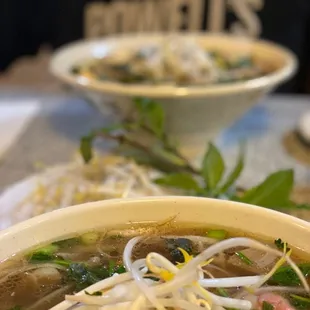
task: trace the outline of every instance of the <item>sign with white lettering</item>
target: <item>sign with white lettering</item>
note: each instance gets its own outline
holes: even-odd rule
[[[256,37],[260,35],[261,31],[261,23],[256,13],[263,8],[264,0],[210,0],[207,2],[204,0],[115,0],[109,3],[94,2],[87,5],[85,9],[85,36],[89,38],[100,37],[104,35],[117,33],[140,32],[153,32],[157,31],[170,32],[182,30],[195,31],[200,31],[203,27],[212,32],[219,32],[225,29],[226,16],[227,12],[231,12],[235,15],[237,20],[230,25],[229,31],[246,36]],[[207,13],[206,24],[204,26],[205,15]]]

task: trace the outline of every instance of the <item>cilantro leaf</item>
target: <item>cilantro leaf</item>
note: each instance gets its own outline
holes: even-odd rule
[[[275,284],[283,286],[288,286],[292,287],[293,286],[297,286],[301,285],[301,283],[299,278],[293,269],[289,266],[283,266],[278,269],[270,279],[269,282],[271,284]],[[309,278],[310,274],[310,263],[302,263],[304,264],[299,264],[298,266],[303,274],[306,278]]]

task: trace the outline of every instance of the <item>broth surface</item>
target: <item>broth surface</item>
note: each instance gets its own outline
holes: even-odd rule
[[[149,253],[154,252],[161,254],[174,264],[183,263],[184,257],[180,248],[193,257],[197,255],[212,245],[216,241],[238,236],[243,237],[247,235],[240,232],[230,232],[221,229],[194,225],[189,223],[176,224],[172,221],[159,224],[137,224],[124,226],[117,229],[86,233],[80,236],[55,242],[51,244],[42,246],[25,254],[7,260],[0,265],[0,310],[43,310],[48,309],[62,301],[67,294],[74,294],[101,280],[109,277],[116,273],[120,274],[126,271],[123,265],[123,253],[126,245],[134,236],[141,236],[145,237],[133,248],[132,255],[133,261],[141,258],[145,258]],[[211,273],[216,278],[262,275],[268,273],[274,266],[278,258],[263,251],[244,247],[236,247],[225,251],[213,257],[212,264],[203,267],[206,274]],[[239,287],[226,290],[229,295],[236,296]],[[305,263],[303,259],[293,256],[292,257],[296,263]],[[282,244],[274,244],[272,240],[269,245],[276,248]],[[308,269],[307,277],[310,272],[310,264],[306,263]],[[278,285],[275,280],[274,284]]]

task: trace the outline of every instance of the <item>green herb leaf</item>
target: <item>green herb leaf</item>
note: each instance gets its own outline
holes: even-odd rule
[[[246,192],[240,199],[241,202],[252,204],[264,207],[277,209],[288,206],[290,196],[293,186],[294,181],[294,177],[293,170],[284,170],[272,174],[262,183]]]
[[[272,284],[284,286],[288,286],[292,287],[293,286],[297,286],[301,285],[301,283],[299,278],[293,269],[289,266],[283,266],[278,269],[274,274],[269,281],[270,284]],[[310,274],[310,263],[302,263],[304,264],[299,264],[298,266],[303,274],[306,278],[309,278]]]
[[[161,185],[172,187],[180,189],[187,190],[197,191],[201,190],[197,182],[190,174],[182,173],[175,173],[173,174],[169,174],[161,178],[156,179],[155,182],[156,184]]]
[[[265,301],[263,301],[262,308],[262,310],[274,310],[274,306],[271,304]]]
[[[84,289],[89,286],[100,281],[101,280],[106,278],[109,277],[108,272],[106,272],[104,276],[100,277],[95,273],[91,270],[88,269],[84,263],[71,263],[67,271],[68,276],[69,280],[74,282],[76,285],[76,289],[80,290]]]
[[[29,258],[29,262],[33,263],[35,262],[39,262],[43,261],[41,262],[52,261],[50,260],[54,259],[54,255],[49,254],[45,253],[36,253],[32,254]]]
[[[22,309],[21,306],[17,305],[13,307],[8,310],[21,310]]]
[[[112,276],[114,272],[115,266],[115,262],[111,260],[112,261],[109,261],[108,271],[109,271],[110,276]]]
[[[139,113],[139,121],[144,125],[151,129],[159,139],[160,138],[162,137],[164,132],[164,113],[163,109],[159,104],[152,100],[137,98],[139,99],[135,99],[135,104],[137,109]]]
[[[92,146],[94,138],[93,134],[88,136],[84,136],[80,141],[80,152],[85,163],[89,163],[93,157],[93,153]]]
[[[65,260],[60,257],[58,259],[58,257],[54,255],[44,254],[38,254],[30,256],[29,261],[29,263],[33,264],[37,264],[50,263],[55,264],[66,267],[70,267],[68,266],[73,262],[66,260]]]
[[[296,309],[301,310],[308,310],[310,307],[310,298],[293,294],[290,294],[290,301],[291,303]]]
[[[291,249],[289,248],[287,243],[282,241],[282,239],[278,238],[280,239],[276,239],[274,242],[274,243],[278,249],[283,250],[284,248],[285,246],[286,248],[286,252],[287,252]]]
[[[228,176],[227,179],[219,191],[221,193],[226,193],[229,189],[236,181],[240,176],[243,170],[244,166],[244,151],[242,147],[236,164],[234,168]]]
[[[228,231],[222,230],[211,230],[207,232],[207,237],[219,240],[223,240],[226,239],[228,233],[226,232]]]
[[[248,257],[241,252],[235,252],[235,256],[236,254],[238,258],[239,257],[244,263],[248,265],[252,265],[253,263]]]
[[[125,273],[126,272],[126,268],[122,265],[118,265],[120,266],[115,266],[113,272],[112,270],[112,274],[109,276],[111,276],[116,273],[119,274]]]
[[[103,293],[100,291],[96,291],[92,293],[90,293],[85,290],[86,291],[84,291],[86,295],[93,296],[102,296]]]
[[[202,167],[202,176],[203,176],[206,183],[208,189],[212,191],[213,190],[214,190],[221,179],[223,175],[225,168],[224,162],[222,157],[218,149],[211,143],[209,143],[209,146],[207,151],[204,157]]]
[[[178,238],[174,239],[170,238],[172,239],[165,239],[166,243],[168,249],[173,262],[174,263],[183,263],[184,261],[184,257],[180,250],[178,249],[180,248],[184,249],[187,253],[191,255],[193,252],[193,245],[192,241],[186,238]]]
[[[30,262],[37,261],[47,261],[51,260],[55,258],[55,255],[54,255],[59,248],[58,246],[54,244],[51,244],[49,245],[36,250],[28,255],[30,259],[29,258]]]

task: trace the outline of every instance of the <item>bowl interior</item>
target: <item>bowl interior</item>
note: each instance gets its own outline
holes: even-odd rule
[[[65,82],[76,86],[111,94],[134,96],[166,97],[177,96],[200,96],[208,94],[215,94],[222,91],[239,92],[241,88],[244,90],[256,88],[269,87],[273,86],[288,78],[293,73],[296,68],[296,60],[293,54],[287,50],[275,44],[260,40],[256,41],[249,39],[227,35],[195,34],[182,34],[183,37],[187,37],[196,40],[199,44],[207,49],[239,54],[250,53],[259,64],[270,72],[262,77],[242,82],[219,84],[212,84],[207,87],[203,86],[183,87],[159,85],[128,85],[115,82],[90,80],[84,77],[76,76],[69,72],[73,66],[93,58],[102,58],[115,49],[120,49],[125,50],[126,48],[144,46],[148,44],[155,44],[160,42],[168,35],[158,34],[143,34],[141,35],[123,35],[100,40],[90,41],[83,41],[68,45],[56,52],[51,62],[50,68],[53,74]]]
[[[74,236],[89,231],[120,226],[128,223],[143,222],[153,222],[162,221],[175,216],[175,221],[180,222],[203,224],[210,227],[221,227],[241,231],[265,239],[273,240],[281,237],[292,246],[310,254],[310,224],[293,217],[263,208],[227,201],[192,197],[157,197],[153,198],[103,201],[81,205],[51,212],[18,224],[0,233],[0,261],[20,252],[23,252],[39,245]]]

